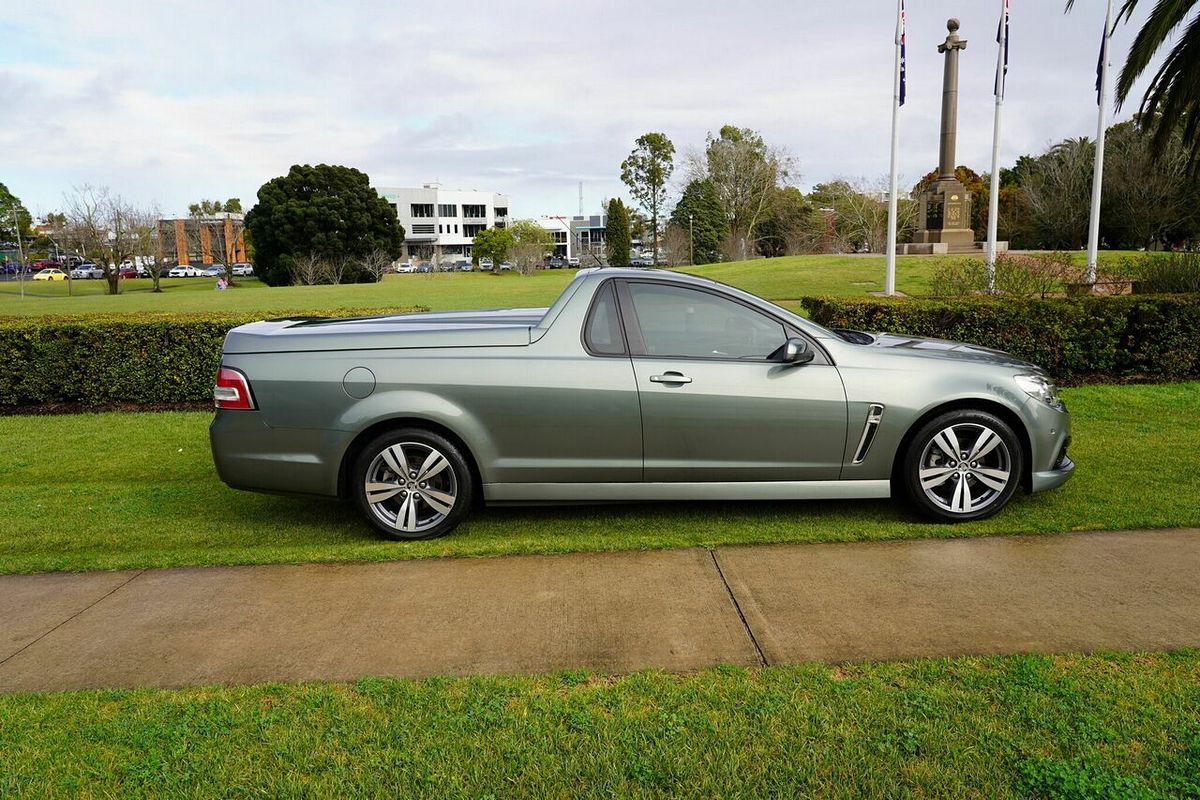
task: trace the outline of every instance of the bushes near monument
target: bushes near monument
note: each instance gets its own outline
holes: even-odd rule
[[[425,308],[341,309],[331,312],[312,312],[189,314],[158,314],[0,319],[0,361],[7,366],[0,373],[0,405],[17,407],[56,403],[79,403],[90,406],[117,403],[155,404],[209,401],[225,335],[233,327],[270,317],[336,316],[341,317],[426,310]]]
[[[805,298],[801,303],[813,320],[830,328],[847,328],[963,341],[1006,351],[1042,367],[1058,380],[1178,379],[1200,373],[1200,294],[1052,298],[972,297],[933,299],[846,298],[838,297]]]

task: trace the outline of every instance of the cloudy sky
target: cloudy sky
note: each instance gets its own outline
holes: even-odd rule
[[[728,123],[755,128],[797,157],[802,189],[832,177],[877,177],[887,173],[894,5],[890,0],[567,2],[544,0],[303,3],[260,0],[16,2],[7,4],[0,30],[0,178],[35,214],[56,210],[72,185],[89,182],[176,214],[197,198],[240,196],[248,208],[261,184],[297,163],[337,163],[359,167],[378,185],[400,186],[439,181],[444,187],[507,191],[519,216],[576,212],[581,180],[587,212],[623,191],[617,168],[639,134],[656,129],[667,133],[681,152],[702,147],[706,133]],[[1012,0],[1010,67],[1002,158],[1008,162],[1064,137],[1095,134],[1094,74],[1104,11],[1104,0],[1080,0],[1068,16],[1059,0]],[[935,46],[945,38],[947,16],[959,17],[968,46],[961,63],[958,161],[985,172],[990,159],[997,0],[908,0],[908,101],[902,112],[902,175],[910,183],[936,165],[942,65]],[[1119,66],[1136,28],[1123,24],[1114,36],[1114,62]]]

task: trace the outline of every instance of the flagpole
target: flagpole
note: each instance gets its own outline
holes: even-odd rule
[[[987,290],[992,293],[995,289],[999,188],[999,158],[1002,108],[1006,83],[1006,53],[1008,29],[1008,0],[1001,0],[1001,20],[999,24],[993,141],[989,197],[989,205],[986,254],[986,272]]]
[[[1094,285],[1097,278],[1097,260],[1104,152],[1106,127],[1106,114],[1108,85],[1109,43],[1111,36],[1111,20],[1113,0],[1108,0],[1099,70],[1098,111],[1093,181],[1088,236],[1087,262],[1084,283]]]
[[[902,11],[902,0],[897,0],[895,49],[893,78],[894,84],[891,129],[891,158],[888,206],[888,238],[884,293],[888,296],[895,295],[896,242],[897,237],[898,145],[898,117],[900,102],[901,82],[900,77],[901,63]]]

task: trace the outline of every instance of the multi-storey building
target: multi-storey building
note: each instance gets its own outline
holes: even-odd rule
[[[509,199],[507,195],[489,192],[442,189],[439,184],[427,184],[418,188],[376,187],[376,191],[394,207],[405,232],[404,250],[400,260],[417,261],[438,261],[470,257],[473,237],[481,231],[492,227],[505,228],[509,223]]]
[[[160,263],[169,263],[172,259],[180,266],[190,264],[209,265],[214,263],[231,264],[247,261],[244,232],[244,214],[223,212],[213,215],[157,220],[157,257]]]

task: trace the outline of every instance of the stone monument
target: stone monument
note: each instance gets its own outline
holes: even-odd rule
[[[905,246],[905,251],[911,253],[944,253],[953,250],[975,249],[974,233],[969,224],[971,198],[965,187],[955,176],[956,125],[957,121],[959,52],[967,47],[967,41],[958,36],[959,20],[952,18],[947,21],[948,35],[937,51],[945,55],[944,70],[938,176],[936,181],[921,197],[919,228],[913,235],[914,245]]]

